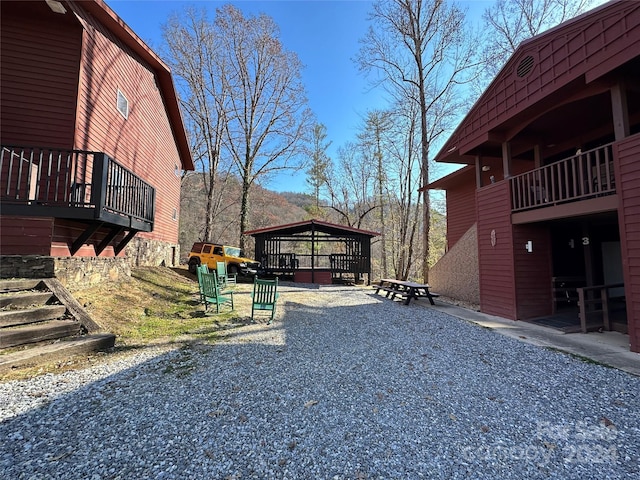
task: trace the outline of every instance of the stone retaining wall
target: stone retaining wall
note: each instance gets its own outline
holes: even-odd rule
[[[71,292],[97,285],[106,282],[117,282],[131,277],[131,269],[127,258],[123,257],[54,257],[55,263],[55,277]]]
[[[131,267],[142,266],[167,266],[171,267],[179,265],[179,261],[180,249],[179,245],[175,244],[142,238],[135,237],[127,246],[125,250],[127,258]]]
[[[429,271],[429,283],[434,292],[453,299],[473,304],[480,305],[478,252],[477,239],[477,227],[475,223],[460,239]]]
[[[131,277],[131,268],[141,266],[177,266],[179,257],[179,246],[152,240],[134,238],[126,248],[126,256],[120,257],[58,257],[31,255],[8,255],[0,257],[0,278],[57,278],[68,290],[73,291],[89,287],[106,282],[115,282]]]
[[[0,258],[0,278],[4,279],[17,278],[50,278],[55,276],[55,263],[53,257],[34,255],[2,255]]]

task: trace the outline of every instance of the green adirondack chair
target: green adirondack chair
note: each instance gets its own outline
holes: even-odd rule
[[[225,262],[216,262],[217,267],[216,269],[218,278],[220,285],[226,286],[233,285],[237,284],[236,274],[228,274],[227,271]]]
[[[200,298],[200,302],[204,304],[204,297],[203,284],[201,276],[204,273],[208,274],[209,272],[210,274],[207,264],[203,264],[198,266],[197,265],[196,272],[198,280]]]
[[[210,273],[201,273],[203,295],[205,308],[205,312],[208,310],[209,306],[215,304],[216,306],[216,313],[220,313],[221,306],[226,305],[230,305],[232,311],[234,308],[233,291],[223,291],[218,282],[215,271]]]
[[[277,278],[273,280],[260,279],[255,276],[252,296],[252,319],[254,319],[255,312],[259,310],[264,311],[270,311],[270,319],[267,324],[270,324],[274,317],[276,309],[276,303],[279,296],[277,290],[278,282]]]

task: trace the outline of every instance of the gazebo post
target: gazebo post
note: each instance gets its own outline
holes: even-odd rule
[[[311,275],[311,279],[312,283],[315,283],[315,225],[313,221],[311,223]]]

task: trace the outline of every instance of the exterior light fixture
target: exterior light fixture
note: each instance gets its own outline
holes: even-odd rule
[[[489,171],[492,168],[488,165],[483,165],[482,167],[482,171],[485,172]]]

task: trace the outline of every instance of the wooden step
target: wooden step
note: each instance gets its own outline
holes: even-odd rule
[[[0,308],[28,307],[34,305],[44,305],[54,297],[53,293],[46,291],[40,292],[10,293],[0,295]]]
[[[5,327],[21,325],[55,319],[63,316],[66,311],[66,307],[63,305],[51,305],[36,308],[16,310],[0,311],[0,327]]]
[[[47,322],[12,328],[0,329],[0,348],[6,348],[11,347],[72,336],[76,336],[80,334],[82,330],[81,326],[78,322],[71,320],[55,320]]]
[[[3,355],[0,355],[0,371],[5,371],[14,368],[34,366],[41,364],[59,360],[63,358],[67,358],[72,355],[85,354],[108,349],[113,347],[115,342],[115,335],[111,334],[94,334],[75,338],[68,340],[62,340],[48,345],[38,346],[21,351]]]
[[[0,292],[8,292],[26,290],[31,290],[39,287],[42,283],[42,279],[2,279],[0,282]]]

